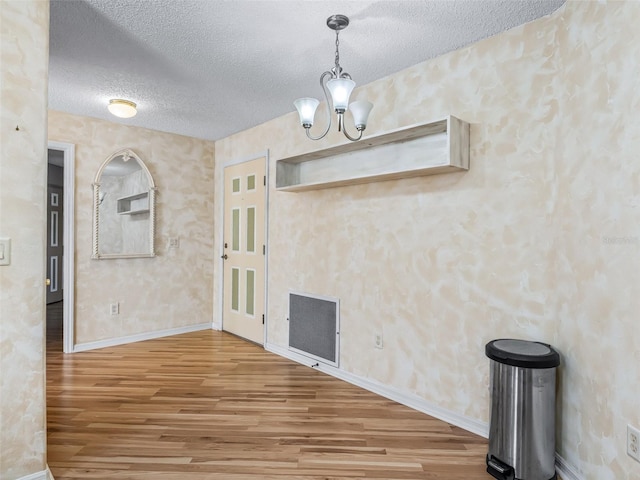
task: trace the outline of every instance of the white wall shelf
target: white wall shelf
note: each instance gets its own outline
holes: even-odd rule
[[[122,197],[117,199],[117,213],[123,215],[132,215],[145,213],[149,212],[149,192],[144,192]]]
[[[394,130],[358,141],[304,154],[281,159],[276,162],[276,190],[296,192],[428,175],[469,170],[469,124],[453,116],[444,119]]]

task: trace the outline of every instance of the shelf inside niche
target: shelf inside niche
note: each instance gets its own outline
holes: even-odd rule
[[[469,124],[452,116],[440,120],[399,129],[363,139],[359,141],[304,154],[281,159],[276,162],[276,190],[296,192],[428,175],[469,170]]]
[[[132,215],[145,213],[149,212],[149,192],[142,192],[139,193],[123,197],[117,199],[117,213],[121,215]]]

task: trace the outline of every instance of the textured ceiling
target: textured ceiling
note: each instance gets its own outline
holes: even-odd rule
[[[49,105],[52,109],[211,140],[223,138],[294,110],[292,101],[303,96],[323,97],[318,81],[320,74],[334,65],[334,33],[326,27],[326,18],[337,13],[348,15],[352,23],[340,35],[341,66],[361,85],[550,13],[563,4],[565,0],[453,0],[337,1],[303,0],[51,0]],[[110,98],[125,98],[138,103],[138,116],[121,121],[107,113],[106,105]]]

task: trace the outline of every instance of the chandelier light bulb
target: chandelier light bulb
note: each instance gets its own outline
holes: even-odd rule
[[[366,127],[369,115],[373,106],[372,102],[366,101],[353,101],[349,106],[349,110],[351,111],[354,121],[357,130],[364,130]]]
[[[306,128],[307,125],[310,128],[313,124],[316,110],[319,104],[318,100],[314,98],[299,98],[294,103],[298,112],[302,126]]]
[[[345,78],[341,78],[339,79],[332,79],[327,82],[327,87],[331,93],[334,109],[336,113],[344,113],[348,107],[351,93],[355,87],[355,81]]]

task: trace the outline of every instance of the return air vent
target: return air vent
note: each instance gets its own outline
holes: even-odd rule
[[[339,299],[296,292],[289,292],[289,349],[311,358],[337,367],[339,362]]]

